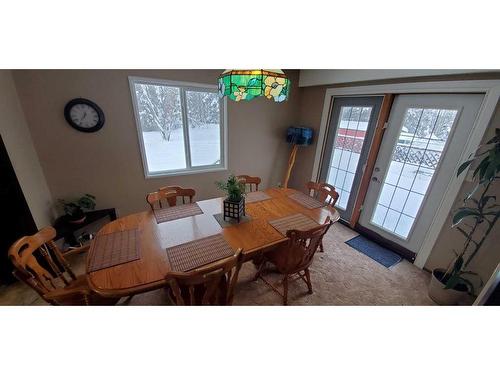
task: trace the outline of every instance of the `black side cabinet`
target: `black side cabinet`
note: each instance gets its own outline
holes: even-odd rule
[[[109,208],[100,210],[85,212],[86,217],[85,221],[79,224],[73,224],[68,222],[67,216],[63,216],[57,219],[54,224],[57,234],[55,240],[62,238],[64,238],[65,242],[71,246],[80,246],[77,240],[75,237],[74,232],[85,227],[86,226],[103,218],[109,217],[111,221],[116,220],[117,217],[115,208]]]

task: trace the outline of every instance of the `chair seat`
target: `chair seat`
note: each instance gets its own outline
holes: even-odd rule
[[[68,285],[63,288],[50,292],[46,293],[44,297],[58,305],[114,305],[120,298],[108,298],[100,296],[91,290],[88,284],[86,275],[81,275],[76,277],[76,279],[71,281]]]
[[[253,280],[261,279],[275,291],[283,297],[283,304],[287,306],[288,300],[288,287],[289,279],[295,274],[307,284],[309,294],[313,293],[309,269],[310,264],[311,264],[315,253],[320,246],[323,237],[333,223],[328,216],[323,224],[306,231],[294,230],[288,230],[286,234],[288,238],[288,241],[275,250],[265,254]],[[281,283],[283,286],[283,294],[271,283],[262,276],[264,265],[268,262],[272,263],[283,277]]]
[[[69,285],[64,288],[63,290],[70,292],[77,291],[88,291],[90,290],[87,279],[86,275],[79,275],[81,276],[77,276],[76,280],[72,281]]]

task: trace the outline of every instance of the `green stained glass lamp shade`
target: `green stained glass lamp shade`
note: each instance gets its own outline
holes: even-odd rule
[[[290,82],[282,70],[225,70],[219,78],[218,83],[220,97],[226,96],[235,101],[246,100],[250,100],[259,96],[264,96],[269,99],[273,99],[276,102],[282,102],[288,99],[290,86]]]

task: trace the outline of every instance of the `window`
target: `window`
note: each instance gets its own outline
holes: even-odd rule
[[[216,85],[205,85],[130,77],[129,79],[145,174],[146,177],[182,174],[225,169],[226,142],[225,129],[225,108],[224,101],[219,98]]]

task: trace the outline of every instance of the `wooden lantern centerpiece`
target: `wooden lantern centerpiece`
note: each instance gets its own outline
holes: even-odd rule
[[[226,222],[226,218],[235,219],[239,223],[241,218],[245,215],[245,185],[244,181],[239,180],[232,174],[227,181],[221,181],[215,182],[219,188],[227,193],[227,198],[223,202],[223,218]]]
[[[239,201],[233,201],[228,196],[223,202],[223,219],[230,218],[235,219],[239,222],[242,217],[245,216],[245,198],[241,197]]]

